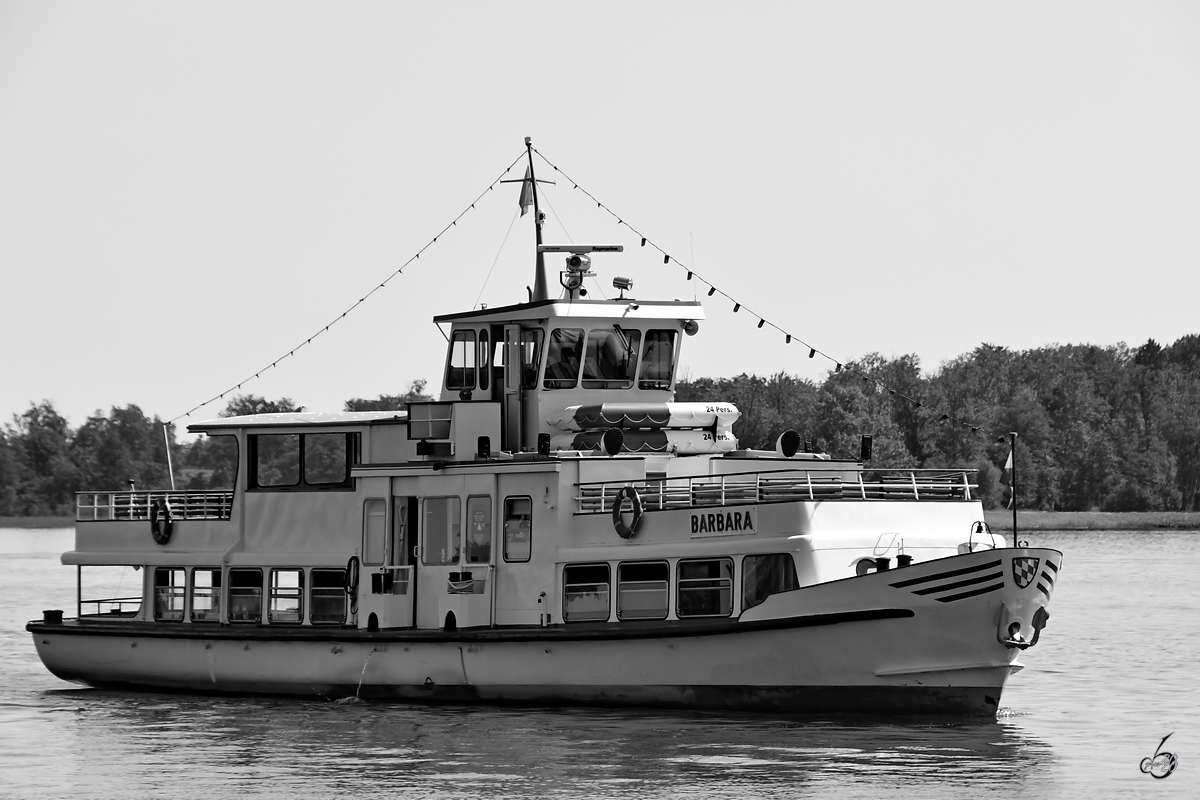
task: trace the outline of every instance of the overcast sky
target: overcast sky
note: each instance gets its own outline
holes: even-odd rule
[[[985,342],[1020,350],[1052,343],[1167,343],[1200,329],[1200,9],[1196,3],[354,3],[28,3],[0,1],[0,420],[47,398],[76,426],[95,410],[136,403],[147,413],[171,418],[261,369],[322,328],[421,249],[522,154],[524,138],[625,220],[744,305],[711,298],[700,336],[686,340],[682,363],[693,377],[788,371],[818,380],[832,365],[756,325],[759,314],[838,359],[917,353],[926,371]],[[403,392],[416,377],[438,384],[445,343],[430,316],[521,301],[533,277],[533,214],[516,220],[518,186],[492,190],[416,262],[324,335],[241,390],[271,397],[288,396],[311,410],[337,410],[347,397]],[[627,252],[594,259],[605,292],[616,274],[633,278],[639,298],[693,298],[694,283],[538,161],[550,210],[547,242],[625,243]],[[193,413],[192,420],[216,416],[223,401]]]

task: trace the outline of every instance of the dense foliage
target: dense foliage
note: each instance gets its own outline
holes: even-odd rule
[[[821,385],[785,374],[679,381],[677,401],[732,401],[743,413],[734,430],[742,447],[771,450],[782,430],[795,429],[819,451],[856,458],[862,434],[874,436],[873,466],[937,468],[964,465],[978,470],[982,495],[990,508],[1004,503],[998,476],[1009,447],[984,433],[1018,432],[1019,507],[1049,510],[1200,510],[1200,336],[1190,334],[1166,348],[1151,340],[1140,347],[1052,346],[1017,353],[988,344],[944,364],[932,374],[922,374],[918,358],[911,355],[889,360],[873,354],[828,375]],[[169,487],[163,424],[132,405],[94,414],[74,431],[48,402],[36,404],[0,430],[0,515],[70,514],[76,489],[123,489],[132,479],[140,489]],[[221,436],[180,445],[171,436],[171,457],[178,488],[214,488],[232,485],[235,451]],[[429,399],[420,380],[404,394],[346,401],[346,411],[401,409],[410,400]],[[233,399],[223,416],[297,410],[290,398],[270,401],[250,395]],[[881,391],[854,373],[869,375],[896,392]],[[971,422],[962,425],[943,415]]]

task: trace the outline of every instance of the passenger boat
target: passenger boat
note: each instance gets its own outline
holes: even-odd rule
[[[86,491],[78,494],[75,548],[62,556],[80,580],[96,567],[133,566],[141,582],[132,598],[79,599],[73,619],[53,610],[27,625],[43,663],[57,677],[93,686],[192,692],[253,693],[446,702],[647,706],[763,712],[994,715],[1022,651],[1038,642],[1063,559],[1057,550],[1007,545],[988,531],[972,470],[872,470],[869,447],[849,460],[813,452],[788,430],[770,452],[740,448],[731,428],[740,414],[731,404],[674,402],[679,351],[705,317],[699,302],[632,299],[632,281],[616,278],[617,299],[591,299],[582,288],[593,258],[619,259],[621,246],[542,245],[540,213],[535,287],[527,302],[436,317],[450,331],[440,400],[410,403],[405,411],[357,413],[277,413],[214,419],[188,429],[237,444],[238,472],[233,491]],[[546,260],[562,256],[559,296],[551,297]]]

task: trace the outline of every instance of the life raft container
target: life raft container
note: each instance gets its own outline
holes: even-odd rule
[[[718,433],[714,435],[711,431],[695,430],[676,430],[666,429],[638,430],[622,429],[623,438],[621,452],[636,453],[651,453],[655,452],[683,454],[687,455],[730,452],[737,449],[737,439],[730,433]],[[551,450],[593,450],[602,444],[604,430],[590,430],[576,433],[564,433],[551,436]]]
[[[166,545],[170,540],[173,524],[169,505],[164,499],[160,498],[151,502],[150,513],[151,532],[154,542],[161,546]]]
[[[643,514],[643,506],[639,495],[633,486],[624,486],[618,492],[614,502],[612,515],[614,527],[619,536],[624,539],[630,539],[635,535]],[[626,499],[630,500],[632,511],[632,520],[628,526],[624,523],[622,514]]]
[[[659,403],[611,403],[571,406],[551,414],[547,418],[547,424],[561,431],[585,431],[615,427],[623,429],[714,429],[718,432],[728,432],[742,414],[730,403],[663,402]]]

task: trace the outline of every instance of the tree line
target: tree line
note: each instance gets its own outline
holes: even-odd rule
[[[985,344],[925,374],[915,354],[889,359],[873,353],[830,373],[820,383],[783,373],[679,380],[676,401],[731,401],[743,414],[733,428],[742,448],[771,449],[782,431],[794,428],[816,451],[857,459],[862,434],[873,436],[872,468],[975,468],[985,506],[1003,507],[1008,497],[999,477],[1010,446],[997,438],[1017,431],[1018,501],[1020,508],[1069,511],[1200,510],[1200,335],[1188,335],[1165,347],[1151,340],[1136,348],[1126,346],[1056,345],[1018,352]],[[218,436],[183,444],[164,436],[161,419],[148,417],[135,405],[95,413],[74,431],[47,401],[33,405],[0,430],[0,516],[71,514],[75,490],[84,489],[164,488],[171,486],[166,457],[168,440],[177,488],[228,488],[234,479],[233,451]],[[403,394],[346,400],[345,411],[401,410],[407,402],[430,398],[419,380]],[[269,400],[248,394],[232,400],[221,416],[298,410],[291,398]]]

